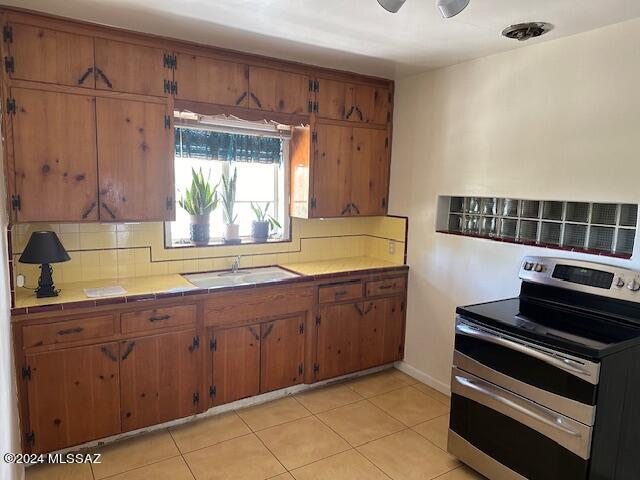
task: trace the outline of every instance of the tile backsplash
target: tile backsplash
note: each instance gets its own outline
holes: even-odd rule
[[[225,269],[229,268],[236,255],[242,255],[242,267],[261,266],[357,256],[369,256],[399,264],[405,264],[405,244],[407,219],[402,217],[362,217],[356,218],[314,220],[292,219],[292,238],[290,242],[228,246],[164,248],[164,227],[162,222],[127,224],[20,224],[11,226],[11,256],[13,267],[13,275],[25,274],[27,287],[35,287],[39,273],[39,266],[18,263],[18,259],[32,232],[38,230],[54,230],[72,259],[67,262],[54,265],[56,282],[60,283]]]

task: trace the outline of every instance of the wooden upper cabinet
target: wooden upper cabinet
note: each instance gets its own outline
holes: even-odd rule
[[[128,431],[195,414],[199,411],[199,371],[201,363],[199,350],[196,346],[196,329],[122,341],[120,347],[120,366],[122,418],[122,431]]]
[[[351,164],[351,215],[385,215],[387,210],[387,197],[389,166],[388,136],[387,131],[370,128],[352,128],[353,136]]]
[[[63,32],[41,27],[18,23],[9,23],[12,34],[12,40],[8,45],[9,57],[9,75],[11,79],[25,80],[71,86],[80,86],[93,88],[95,84],[93,75],[94,57],[94,41],[93,37]]]
[[[309,78],[303,75],[266,68],[249,66],[249,107],[260,110],[292,114],[307,114],[309,110]]]
[[[350,199],[352,143],[353,143],[352,128],[342,126],[319,124],[316,129],[316,136],[317,140],[315,144],[313,168],[313,198],[311,202],[310,217],[335,217],[348,215]]]
[[[213,405],[219,405],[258,394],[260,390],[260,340],[261,334],[259,325],[217,330],[213,331],[211,340],[212,354],[212,370],[211,397]]]
[[[164,56],[167,52],[163,49],[101,38],[95,38],[95,83],[97,89],[157,96],[167,96],[168,92],[165,89],[165,80],[171,80],[172,71],[166,68],[164,64]]]
[[[120,432],[120,377],[118,359],[118,343],[106,344],[25,355],[26,361],[31,374],[27,382],[29,426],[34,438],[32,453],[49,452],[96,439],[110,436]]]
[[[249,67],[244,64],[184,53],[177,53],[177,66],[174,76],[177,86],[176,99],[233,106],[249,107]]]
[[[293,317],[280,319],[261,325],[261,382],[260,392],[263,393],[291,386],[302,382],[303,378],[305,315],[298,315]]]
[[[20,207],[16,210],[18,222],[58,221],[65,222],[98,221],[97,166],[95,119],[95,97],[17,88],[11,88],[10,98],[15,104],[15,114],[9,117],[12,124],[15,178],[15,193],[20,197]]]
[[[97,115],[97,130],[100,220],[105,221],[114,221],[173,220],[175,216],[173,197],[173,158],[171,118],[171,112],[165,104],[107,98],[98,98],[96,107]]]
[[[324,118],[362,123],[379,124],[386,124],[390,119],[390,90],[384,87],[330,80],[320,78],[318,82],[317,100],[318,104],[318,116]]]

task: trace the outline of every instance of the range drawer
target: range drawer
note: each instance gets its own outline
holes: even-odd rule
[[[101,316],[63,321],[53,323],[37,325],[31,325],[23,327],[23,346],[25,349],[39,346],[48,345],[100,338],[112,336],[116,333],[115,318],[114,314]]]
[[[400,293],[404,292],[406,289],[406,277],[393,277],[387,279],[367,282],[366,287],[366,295],[369,297]]]
[[[171,327],[193,325],[196,321],[196,305],[185,305],[183,306],[163,307],[155,309],[145,310],[121,314],[121,325],[122,333],[126,334],[128,333],[149,331]]]
[[[362,297],[363,292],[362,283],[359,281],[355,282],[347,282],[338,284],[323,286],[319,288],[319,303],[329,303],[346,300],[358,299]]]

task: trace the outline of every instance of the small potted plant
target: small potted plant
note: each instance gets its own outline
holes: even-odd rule
[[[256,218],[252,223],[252,237],[255,242],[266,242],[269,236],[271,230],[275,230],[277,228],[281,228],[281,226],[277,219],[267,213],[270,203],[267,201],[263,208],[257,203],[251,202],[251,208]]]
[[[208,244],[210,236],[210,214],[218,207],[219,199],[217,191],[218,185],[213,186],[209,181],[209,175],[205,181],[201,167],[197,173],[192,167],[192,183],[183,196],[178,201],[179,206],[185,210],[190,216],[190,241],[199,246]]]
[[[237,168],[231,177],[223,174],[222,181],[222,194],[223,216],[225,227],[224,239],[225,243],[240,243],[239,226],[236,222],[237,218],[237,215],[234,211],[236,195],[237,175]]]

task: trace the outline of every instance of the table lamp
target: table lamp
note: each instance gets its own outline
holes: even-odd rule
[[[20,263],[35,264],[41,264],[41,273],[36,291],[37,298],[52,297],[58,296],[59,291],[54,288],[52,277],[53,268],[49,264],[69,261],[71,259],[54,231],[38,231],[33,232],[19,260]]]

